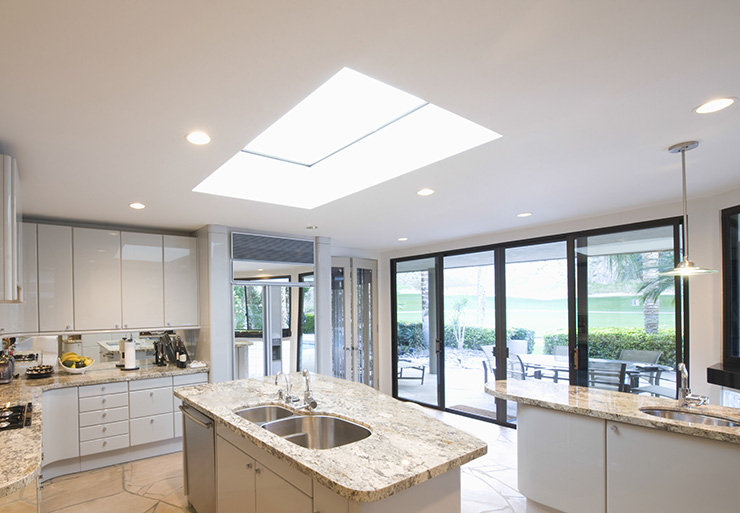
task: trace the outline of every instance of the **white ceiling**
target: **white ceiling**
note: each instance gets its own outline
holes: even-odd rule
[[[699,148],[687,154],[689,195],[702,196],[740,186],[740,106],[701,117],[691,109],[717,96],[740,96],[740,3],[735,0],[512,1],[492,0],[345,1],[159,0],[154,1],[68,0],[51,2],[0,0],[0,152],[17,156],[21,173],[23,210],[29,216],[189,231],[213,223],[305,237],[328,235],[336,245],[380,251],[398,247],[397,237],[407,236],[409,246],[680,200],[680,157],[666,151],[672,144],[692,139],[700,140]],[[501,133],[503,138],[311,211],[194,193],[191,189],[313,90],[346,65]],[[208,131],[212,144],[198,148],[185,142],[184,134],[197,128]],[[424,186],[438,191],[425,199],[414,194]],[[134,200],[148,205],[142,212],[127,207]],[[527,219],[514,217],[525,210],[535,214]]]

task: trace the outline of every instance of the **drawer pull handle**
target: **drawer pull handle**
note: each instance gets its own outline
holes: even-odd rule
[[[153,397],[154,396],[154,392],[153,391],[149,393],[150,397]]]
[[[107,427],[103,427],[102,430],[102,432],[106,432],[107,431]]]
[[[247,463],[245,466],[247,470],[248,470],[252,469],[252,465],[251,463]]]
[[[101,402],[104,403],[106,403],[106,398],[103,398]]]
[[[103,441],[103,444],[101,445],[105,446],[109,443],[107,441]]]
[[[261,473],[261,469],[258,467],[256,467],[255,470],[255,474],[259,475]]]
[[[105,412],[104,413],[103,411],[102,416],[104,419],[107,415],[107,413]]]
[[[154,419],[150,419],[150,424],[153,424],[154,423]]]

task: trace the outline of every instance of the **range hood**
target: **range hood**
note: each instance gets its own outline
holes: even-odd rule
[[[22,301],[20,282],[21,270],[20,239],[19,241],[21,212],[18,204],[19,188],[18,172],[16,159],[6,155],[0,155],[0,166],[2,185],[1,195],[2,211],[0,222],[0,243],[2,247],[0,254],[0,302],[18,302]]]

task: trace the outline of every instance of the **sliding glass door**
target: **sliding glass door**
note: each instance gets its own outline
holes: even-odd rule
[[[394,315],[396,351],[394,355],[394,396],[433,406],[443,406],[440,387],[441,383],[440,365],[441,351],[438,306],[440,297],[437,277],[438,258],[422,258],[398,262],[395,267],[395,279],[392,283],[396,300]]]

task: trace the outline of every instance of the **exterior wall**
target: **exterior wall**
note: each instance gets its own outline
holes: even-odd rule
[[[682,215],[682,206],[681,202],[588,218],[576,219],[566,222],[486,235],[383,253],[379,261],[379,349],[378,353],[380,390],[390,395],[392,388],[391,363],[391,328],[390,259],[395,258],[525,239],[672,217]],[[706,367],[720,361],[722,352],[721,329],[721,272],[713,275],[692,278],[689,286],[690,322],[690,365],[692,389],[696,393],[710,396],[712,404],[720,404],[720,387],[708,384],[706,380]],[[740,204],[740,188],[720,194],[689,200],[689,254],[692,260],[703,267],[721,270],[721,246],[720,223],[722,209]]]

